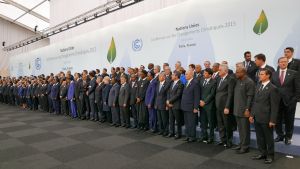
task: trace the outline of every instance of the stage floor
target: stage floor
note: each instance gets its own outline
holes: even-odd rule
[[[285,153],[276,153],[274,164],[268,165],[264,164],[263,161],[254,161],[249,158],[256,154],[257,150],[254,147],[248,154],[240,155],[236,154],[233,150],[226,150],[221,146],[209,145],[202,143],[186,143],[181,140],[176,140],[155,135],[145,132],[129,129],[111,127],[107,124],[100,125],[94,122],[73,120],[67,117],[61,116],[50,115],[44,112],[22,110],[16,107],[0,104],[0,169],[94,169],[98,168],[109,169],[194,169],[214,169],[218,168],[227,169],[264,169],[268,168],[277,169],[286,169],[299,168],[300,164],[300,158],[296,156],[293,158],[287,158]],[[294,143],[289,147],[300,145],[294,138]],[[286,146],[281,143],[276,145],[276,149],[280,146]]]

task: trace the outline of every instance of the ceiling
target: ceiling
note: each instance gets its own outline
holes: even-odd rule
[[[10,21],[26,28],[34,31],[36,26],[36,31],[41,31],[49,27],[50,4],[50,0],[0,0],[0,17]]]

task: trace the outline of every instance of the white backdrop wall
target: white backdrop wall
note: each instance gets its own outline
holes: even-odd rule
[[[190,0],[179,4],[153,12],[85,34],[27,53],[10,58],[10,68],[11,74],[15,76],[56,72],[63,70],[81,71],[83,69],[91,69],[115,66],[137,66],[151,62],[158,64],[168,62],[172,65],[179,59],[185,67],[190,63],[203,63],[204,60],[209,60],[213,62],[227,60],[232,65],[243,59],[243,51],[250,50],[254,54],[261,53],[265,53],[267,57],[267,63],[271,65],[276,65],[277,58],[283,55],[283,49],[287,46],[291,46],[295,48],[297,57],[300,44],[299,37],[300,15],[296,8],[300,6],[300,2],[295,0],[288,0],[275,3],[268,0],[244,0],[246,1],[232,0],[225,1],[219,0],[202,1],[196,0]],[[257,19],[263,14],[264,17]]]
[[[132,6],[115,12],[100,18],[74,28],[64,32],[51,37],[50,38],[51,43],[54,43],[77,36],[84,33],[111,25],[122,21],[142,15],[150,12],[177,4],[187,0],[144,0],[144,2],[139,3]],[[89,0],[85,1],[79,0],[50,0],[50,26],[54,26],[67,20],[79,15],[96,7],[104,4],[109,0]],[[198,0],[203,1],[205,0]]]
[[[0,41],[1,45],[0,52],[0,76],[5,76],[9,75],[9,56],[15,55],[23,53],[28,52],[31,50],[41,47],[49,45],[49,39],[45,39],[42,41],[28,45],[25,47],[20,48],[11,52],[7,52],[2,50],[2,42],[5,41],[5,45],[7,46],[16,42],[24,39],[34,35],[34,32],[31,31],[16,24],[10,22],[0,17]]]

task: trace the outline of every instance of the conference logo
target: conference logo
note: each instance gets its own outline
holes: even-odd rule
[[[260,35],[262,34],[267,30],[268,26],[268,21],[265,13],[264,10],[262,10],[260,15],[255,24],[253,28],[254,33],[258,34],[256,35]]]
[[[35,66],[36,70],[40,70],[41,68],[41,58],[36,58],[35,61]]]
[[[110,64],[112,64],[116,57],[116,48],[114,39],[112,36],[112,38],[109,49],[107,55],[107,59]]]
[[[142,39],[137,39],[132,42],[132,47],[133,51],[140,51],[141,50],[143,46],[143,42]]]

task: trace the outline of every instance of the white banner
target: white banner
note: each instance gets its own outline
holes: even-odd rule
[[[190,0],[171,7],[167,8],[110,26],[106,28],[87,33],[68,40],[10,58],[10,72],[11,76],[48,74],[52,72],[56,73],[60,71],[71,70],[73,73],[85,69],[91,70],[92,69],[115,66],[134,66],[145,65],[150,62],[160,65],[165,62],[169,62],[172,67],[177,60],[181,61],[186,68],[189,63],[201,64],[206,60],[213,62],[227,60],[232,67],[237,62],[243,60],[243,55],[244,51],[248,50],[252,51],[253,55],[260,53],[266,54],[268,64],[276,66],[277,58],[283,55],[283,49],[288,46],[294,47],[297,54],[300,43],[300,15],[298,8],[300,5],[300,1],[292,0],[279,1],[259,0],[226,0],[228,1],[216,0],[203,1],[195,0]]]

